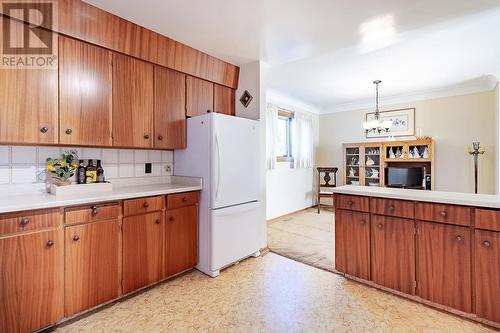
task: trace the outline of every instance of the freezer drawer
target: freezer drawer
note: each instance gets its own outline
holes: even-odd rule
[[[244,204],[221,209],[211,210],[212,226],[212,235],[211,240],[212,244],[211,259],[211,271],[219,270],[239,260],[247,257],[260,250],[259,246],[261,242],[260,209],[260,202],[251,202],[253,203]]]

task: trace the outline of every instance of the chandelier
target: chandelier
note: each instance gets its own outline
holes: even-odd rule
[[[379,84],[383,81],[379,80],[372,81],[376,86],[376,108],[375,112],[374,119],[363,123],[363,127],[366,133],[366,134],[371,133],[377,133],[379,134],[383,132],[388,133],[392,125],[392,121],[388,120],[380,121],[379,100]]]

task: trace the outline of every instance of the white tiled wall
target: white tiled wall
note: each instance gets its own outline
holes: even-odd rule
[[[0,146],[0,184],[26,184],[46,181],[42,171],[45,169],[45,162],[48,157],[58,158],[62,152],[75,149],[80,159],[98,159],[102,160],[104,170],[106,179],[110,180],[118,178],[153,177],[158,177],[172,175],[174,166],[173,155],[172,151],[139,150],[84,148],[78,147],[66,148],[52,147]],[[145,163],[152,163],[152,173],[148,174],[145,173]],[[170,171],[166,171],[169,167]]]

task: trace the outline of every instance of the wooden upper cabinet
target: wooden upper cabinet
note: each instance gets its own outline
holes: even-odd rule
[[[7,238],[0,240],[0,290],[0,332],[8,333],[13,332],[32,332],[56,323],[63,317],[63,295],[64,243],[61,230],[35,233]]]
[[[415,261],[414,220],[382,216],[378,215],[371,215],[371,278],[374,283],[411,295],[415,295]]]
[[[123,285],[123,293],[126,294],[133,291],[156,282],[160,280],[162,276],[163,256],[162,257],[163,248],[164,226],[161,212],[155,212],[146,214],[123,218]]]
[[[32,69],[13,68],[13,69],[0,68],[0,143],[31,143],[56,144],[58,140],[58,86],[58,78],[57,65],[52,68]],[[23,24],[0,16],[0,27],[4,22],[11,25],[11,43],[22,46]],[[54,41],[53,54],[57,56],[57,35],[53,35]],[[40,34],[53,34],[49,31],[37,29]]]
[[[113,53],[113,145],[119,147],[128,147],[149,148],[153,148],[153,90],[154,86],[153,71],[153,65],[148,63],[125,55]]]
[[[197,243],[198,205],[194,205],[166,211],[166,226],[165,245],[166,249],[165,258],[166,276],[171,276],[196,266],[197,262]]]
[[[119,248],[120,230],[117,219],[68,227],[65,230],[65,316],[67,317],[91,308],[115,298],[120,294],[119,255]]]
[[[112,55],[110,51],[76,40],[60,36],[59,42],[60,46],[59,81],[60,97],[59,101],[60,125],[60,144],[70,144],[104,146],[111,146],[112,142],[111,134],[112,98],[112,69],[111,65]]]
[[[500,323],[500,245],[500,232],[496,232],[477,230],[475,232],[474,250],[475,256],[475,290],[476,312],[478,316],[495,322]]]
[[[214,84],[210,82],[199,79],[191,76],[186,76],[186,115],[190,117],[205,114],[208,112],[213,112],[214,108]]]
[[[214,84],[214,112],[221,113],[229,115],[235,115],[235,91],[230,88],[216,84]]]
[[[160,67],[155,67],[154,74],[154,137],[154,147],[161,149],[181,149],[186,147],[186,75],[175,71]]]
[[[417,279],[418,286],[417,291],[419,296],[433,302],[466,312],[471,312],[472,308],[471,260],[471,242],[470,229],[465,227],[427,222],[419,222],[418,230]]]
[[[370,280],[370,214],[337,209],[335,217],[335,270],[367,280]]]

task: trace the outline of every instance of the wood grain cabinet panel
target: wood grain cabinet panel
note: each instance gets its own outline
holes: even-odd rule
[[[378,215],[371,215],[371,277],[372,281],[382,286],[400,291],[407,294],[414,295],[415,291],[415,229],[414,220],[382,216]]]
[[[472,306],[471,263],[471,240],[470,229],[465,227],[425,222],[418,222],[418,265],[417,272],[418,296],[433,302],[466,312],[471,312]]]
[[[60,217],[58,207],[53,209],[46,209],[21,212],[6,213],[0,215],[0,236],[10,234],[21,232],[38,230],[46,228],[54,228],[60,225]]]
[[[335,247],[335,270],[364,279],[370,280],[370,214],[337,209],[335,217],[335,232],[336,236]]]
[[[475,256],[475,288],[476,312],[478,316],[495,322],[500,323],[500,232],[496,232],[477,230],[475,232],[474,250]]]
[[[185,193],[171,194],[167,196],[167,207],[168,209],[177,208],[181,207],[194,205],[198,203],[199,199],[199,192],[195,191],[197,192],[189,192]]]
[[[124,201],[123,206],[125,216],[141,214],[162,210],[165,206],[165,196],[155,196],[153,197],[147,197],[135,199],[131,199]]]
[[[58,144],[58,76],[57,65],[53,68],[27,69],[16,68],[12,69],[0,68],[0,124],[0,143],[33,143]],[[0,20],[0,27],[5,23],[11,27],[11,45],[23,45],[23,23],[12,20],[2,16]],[[54,45],[53,54],[58,55],[57,40],[57,35],[53,35],[55,44]],[[36,29],[37,33],[45,35],[53,33],[49,31]]]
[[[116,219],[64,228],[65,230],[65,316],[70,316],[88,309],[115,298],[119,296],[120,292],[119,257],[119,249],[120,228]]]
[[[415,206],[413,201],[399,200],[386,199],[380,198],[375,198],[371,198],[370,206],[371,212],[376,214],[390,216],[414,219],[414,210]]]
[[[471,208],[467,207],[442,204],[428,203],[416,202],[415,213],[416,219],[420,220],[437,222],[441,223],[458,225],[469,226],[471,223],[470,215],[471,217]]]
[[[2,239],[0,241],[0,332],[8,333],[13,332],[31,332],[53,324],[60,320],[63,316],[63,287],[64,243],[61,230],[30,234]]]
[[[60,144],[70,144],[104,146],[111,146],[112,142],[111,132],[112,100],[112,55],[110,51],[99,47],[61,36],[59,40],[60,44],[59,85],[60,97],[59,101],[60,125]]]
[[[214,112],[221,113],[229,115],[235,115],[235,91],[230,88],[216,84],[214,84]]]
[[[154,147],[161,149],[180,149],[185,148],[186,144],[186,76],[181,73],[161,67],[155,67],[154,74],[155,89],[154,98]]]
[[[475,210],[475,227],[481,229],[496,231],[500,231],[500,210],[485,209],[481,209],[477,208]]]
[[[336,194],[334,197],[334,201],[337,208],[358,211],[366,212],[370,212],[370,198],[366,197],[350,195],[344,195]]]
[[[122,54],[113,53],[113,145],[117,147],[126,147],[149,148],[153,147],[153,108],[154,82],[153,65]]]
[[[208,112],[213,112],[214,108],[214,84],[210,82],[199,79],[191,76],[186,76],[186,115],[190,117],[205,114]]]
[[[166,211],[166,229],[165,240],[166,254],[165,258],[166,276],[171,276],[196,266],[197,262],[197,236],[198,206],[194,205],[181,208],[174,209]]]
[[[78,207],[66,208],[65,211],[65,224],[68,225],[84,223],[93,222],[104,220],[117,219],[120,213],[120,206],[117,204],[97,204],[99,205],[82,206]]]
[[[164,225],[161,212],[157,212],[129,217],[123,218],[123,293],[126,294],[145,286],[155,283],[161,279],[163,270],[163,254]]]

